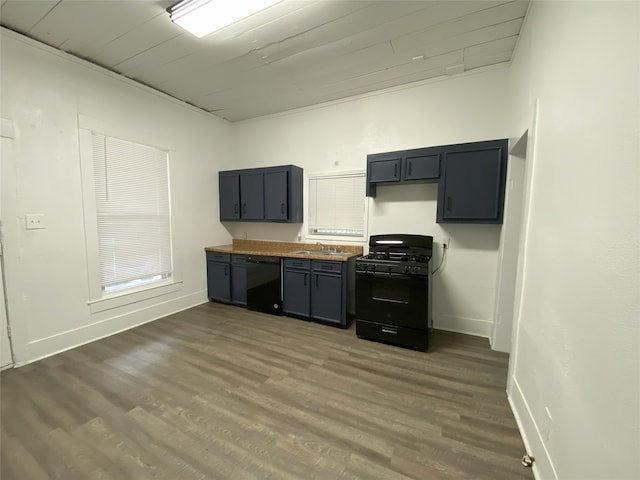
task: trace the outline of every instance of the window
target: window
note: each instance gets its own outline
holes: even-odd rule
[[[171,276],[172,268],[168,166],[167,152],[148,146],[92,132],[91,138],[96,219],[100,282],[101,291],[106,294],[122,291],[167,279]]]
[[[350,172],[337,174],[309,174],[308,201],[308,235],[315,236],[351,237],[355,240],[364,238],[366,234],[366,219],[365,172]]]

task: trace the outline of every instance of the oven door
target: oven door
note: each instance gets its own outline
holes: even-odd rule
[[[428,329],[428,277],[424,276],[376,272],[356,272],[356,318],[384,324],[423,329]]]

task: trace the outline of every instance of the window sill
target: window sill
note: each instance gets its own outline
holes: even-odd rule
[[[325,235],[311,234],[309,233],[304,237],[306,241],[318,241],[322,242],[327,241],[349,243],[362,244],[367,242],[367,237],[363,236],[349,236],[329,235]]]
[[[134,291],[120,292],[107,297],[87,302],[92,314],[97,313],[124,306],[144,301],[153,298],[161,296],[178,291],[182,289],[182,281],[171,281],[171,283],[164,283],[151,285]]]

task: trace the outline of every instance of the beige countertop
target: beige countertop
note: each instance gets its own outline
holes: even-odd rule
[[[232,245],[211,246],[205,247],[205,251],[235,254],[254,255],[264,255],[284,257],[339,261],[345,261],[363,254],[363,247],[352,245],[326,245],[332,250],[337,250],[337,253],[321,253],[321,249],[319,245],[314,243],[286,242],[233,239]]]

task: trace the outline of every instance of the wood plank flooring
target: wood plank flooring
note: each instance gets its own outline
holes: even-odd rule
[[[276,317],[215,303],[208,303],[1,375],[1,480],[26,479],[138,479],[286,479],[297,480],[364,479],[368,480],[447,479],[533,479],[532,471],[519,465],[524,447],[505,396],[507,356],[490,350],[487,340],[435,330],[429,354],[357,339],[354,328],[343,330],[284,317]]]

